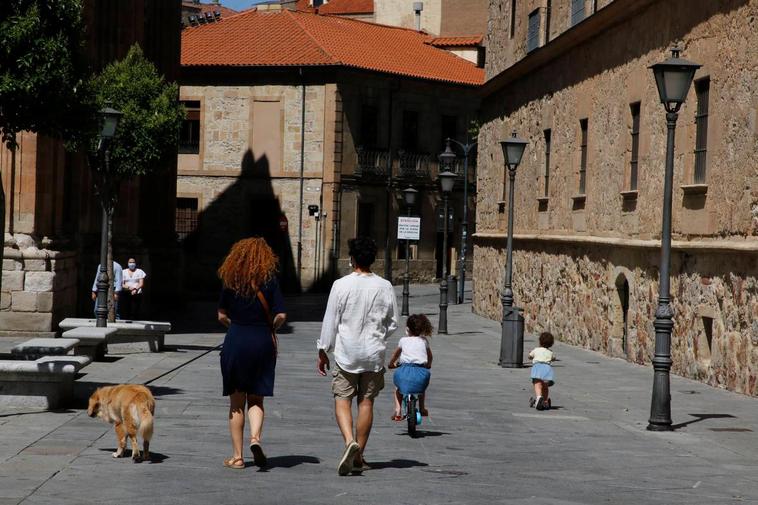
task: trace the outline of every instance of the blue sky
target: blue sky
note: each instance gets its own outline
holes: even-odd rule
[[[235,10],[241,10],[250,7],[250,6],[261,2],[263,0],[221,0],[221,4]]]

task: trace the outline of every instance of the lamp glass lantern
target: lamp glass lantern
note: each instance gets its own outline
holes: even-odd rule
[[[448,137],[446,140],[446,146],[444,152],[439,155],[439,159],[440,163],[445,170],[450,172],[450,167],[452,167],[456,159],[456,155],[451,146],[451,141]]]
[[[100,118],[101,116],[102,125],[100,133],[100,137],[104,139],[110,139],[114,137],[119,122],[123,115],[123,113],[109,106],[107,106],[99,111]]]
[[[702,65],[700,65],[679,57],[680,49],[673,47],[671,57],[664,61],[648,67],[653,71],[658,89],[660,100],[668,112],[677,112],[685,100],[696,72]]]
[[[416,202],[418,194],[418,190],[412,187],[409,187],[403,190],[403,195],[405,202],[408,207],[413,207]]]
[[[443,193],[448,194],[452,191],[455,183],[456,174],[450,171],[445,171],[441,173],[440,172],[439,177],[440,183]]]
[[[528,142],[525,140],[517,137],[515,130],[511,137],[501,141],[500,143],[502,148],[506,165],[513,171],[520,163],[526,146]]]

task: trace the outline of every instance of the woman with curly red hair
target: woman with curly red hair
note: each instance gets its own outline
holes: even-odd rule
[[[242,453],[246,403],[251,433],[250,447],[255,465],[263,467],[267,460],[260,444],[264,415],[263,398],[273,395],[277,350],[276,331],[286,320],[283,299],[276,276],[278,258],[263,238],[248,238],[235,243],[218,271],[223,287],[218,309],[218,319],[228,330],[224,341],[220,359],[223,382],[223,396],[230,396],[229,423],[234,455],[223,462],[226,467],[237,469],[245,468]]]

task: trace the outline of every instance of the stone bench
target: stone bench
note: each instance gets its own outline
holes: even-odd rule
[[[65,331],[60,338],[55,340],[78,340],[77,353],[88,356],[95,360],[102,360],[106,353],[108,340],[117,333],[118,329],[109,327],[104,328],[90,327],[79,327]]]
[[[160,352],[164,349],[165,334],[171,330],[171,324],[167,322],[143,321],[130,321],[118,320],[114,323],[108,323],[107,327],[117,329],[116,333],[108,336],[107,343],[118,343],[147,342],[151,352]],[[64,332],[75,328],[88,327],[96,327],[96,319],[76,318],[66,318],[58,325]]]
[[[87,356],[64,355],[66,356],[45,356],[34,361],[24,360],[0,360],[0,405],[8,407],[17,407],[55,409],[67,406],[73,398],[73,383],[77,373],[92,360]]]
[[[11,354],[18,359],[35,360],[44,356],[59,356],[66,355],[75,350],[80,341],[75,338],[34,338],[14,346],[11,350]]]

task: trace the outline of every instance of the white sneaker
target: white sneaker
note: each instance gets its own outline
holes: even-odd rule
[[[360,450],[360,446],[354,441],[351,441],[345,448],[341,459],[338,466],[338,474],[341,476],[345,476],[349,474],[353,468],[353,464],[355,456]]]

